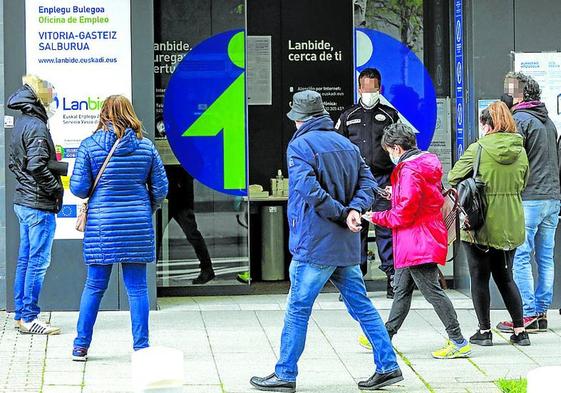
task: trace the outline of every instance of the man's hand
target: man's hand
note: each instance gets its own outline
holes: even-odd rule
[[[355,210],[350,210],[348,215],[346,221],[348,227],[351,231],[356,233],[361,231],[362,228],[361,223],[361,217],[359,212]]]

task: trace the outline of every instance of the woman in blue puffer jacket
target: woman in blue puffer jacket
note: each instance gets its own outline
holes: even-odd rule
[[[83,257],[88,268],[87,278],[81,300],[76,339],[74,340],[73,359],[77,361],[85,361],[92,338],[93,328],[104,292],[107,288],[113,264],[121,263],[124,282],[128,293],[132,324],[133,348],[137,350],[149,346],[148,335],[149,303],[146,276],[146,264],[155,262],[155,240],[152,219],[152,214],[163,201],[168,192],[168,182],[160,156],[150,140],[142,137],[142,127],[129,100],[124,96],[114,95],[106,99],[101,110],[97,131],[81,143],[70,182],[71,193],[81,198],[86,198],[105,159],[116,142],[117,146],[88,203],[88,214],[83,245]]]

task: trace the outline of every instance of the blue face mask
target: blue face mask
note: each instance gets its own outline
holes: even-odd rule
[[[394,157],[394,156],[390,154],[390,156],[389,154],[391,160],[394,165],[397,165],[399,161],[400,157]]]

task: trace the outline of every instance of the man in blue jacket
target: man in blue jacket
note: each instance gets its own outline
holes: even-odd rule
[[[361,216],[373,203],[373,190],[376,185],[370,170],[363,160],[357,147],[346,138],[337,133],[318,93],[307,90],[294,94],[292,109],[286,116],[296,123],[297,131],[289,143],[287,151],[289,182],[288,213],[290,232],[290,248],[293,258],[290,268],[291,285],[281,342],[280,356],[274,372],[266,377],[253,377],[250,382],[256,388],[267,391],[294,392],[296,388],[297,363],[304,349],[308,322],[315,299],[328,280],[338,288],[352,317],[358,321],[372,345],[376,370],[372,377],[358,384],[360,389],[371,391],[403,380],[390,340],[380,316],[367,296],[360,266],[361,256],[360,242]]]

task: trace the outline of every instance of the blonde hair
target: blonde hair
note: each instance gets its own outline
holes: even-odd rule
[[[138,118],[130,101],[125,97],[121,95],[111,95],[105,99],[100,114],[100,119],[96,130],[114,131],[118,138],[122,138],[127,128],[134,130],[138,139],[142,139],[142,123]]]
[[[488,133],[489,134],[500,132],[512,133],[516,133],[516,125],[511,113],[511,112],[503,101],[495,101],[489,105],[486,109],[484,109],[480,117],[481,124],[488,125],[492,128]]]
[[[34,93],[38,100],[44,107],[48,107],[52,102],[54,98],[54,89],[53,85],[49,82],[40,78],[35,75],[30,74],[22,76],[22,83],[30,87]]]

